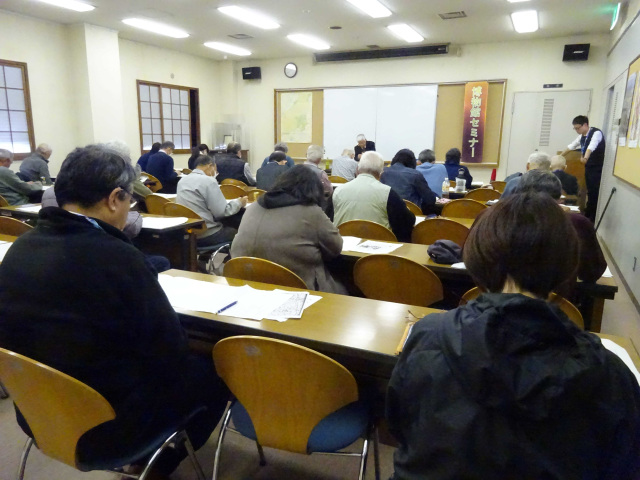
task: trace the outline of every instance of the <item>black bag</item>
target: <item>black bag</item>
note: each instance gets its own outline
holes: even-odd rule
[[[429,246],[428,251],[429,256],[433,259],[433,261],[439,264],[454,264],[462,261],[462,248],[453,241],[441,239],[434,242],[433,244]]]

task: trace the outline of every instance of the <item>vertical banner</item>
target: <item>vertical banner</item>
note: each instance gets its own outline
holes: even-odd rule
[[[486,119],[486,111],[488,104],[488,92],[489,84],[485,80],[484,82],[470,82],[465,85],[462,153],[461,161],[467,163],[483,163],[483,154],[484,138]]]

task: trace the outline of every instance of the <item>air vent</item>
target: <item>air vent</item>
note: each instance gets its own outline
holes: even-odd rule
[[[550,142],[550,137],[552,124],[552,120],[555,100],[553,99],[544,99],[543,110],[540,133],[539,146],[549,146]]]
[[[251,36],[246,34],[238,33],[240,34],[227,35],[230,37],[235,39],[242,40],[254,38],[254,37]]]
[[[318,52],[314,53],[315,61],[320,63],[324,62],[343,61],[353,61],[386,58],[390,58],[431,55],[446,55],[449,51],[449,44],[435,44],[416,47],[391,48],[383,49],[362,50],[334,52]]]
[[[437,14],[444,20],[449,20],[454,19],[463,18],[467,17],[466,13],[463,11],[455,11],[457,12],[452,12]]]

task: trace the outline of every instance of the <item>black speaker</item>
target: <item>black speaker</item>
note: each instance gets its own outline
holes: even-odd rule
[[[587,61],[588,59],[590,44],[570,44],[564,46],[563,60],[564,62],[571,61]]]
[[[261,68],[259,67],[245,67],[247,68],[242,68],[242,75],[244,80],[262,79],[261,78]]]

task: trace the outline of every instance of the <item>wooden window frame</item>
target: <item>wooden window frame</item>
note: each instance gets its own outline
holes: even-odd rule
[[[31,154],[35,149],[35,137],[32,114],[28,73],[27,63],[0,59],[0,66],[6,66],[20,68],[22,73],[22,78],[25,106],[25,111],[27,119],[27,126],[30,148],[31,152],[20,153],[14,153],[14,160],[22,160]]]
[[[162,88],[174,89],[187,92],[188,96],[189,119],[190,131],[189,136],[191,145],[189,148],[184,148],[173,150],[178,154],[191,154],[191,146],[197,145],[201,143],[199,105],[199,89],[180,85],[168,84],[137,79],[136,84],[138,111],[139,128],[140,148],[142,153],[146,153],[150,150],[144,148],[142,125],[142,117],[140,91],[140,86],[143,85],[153,87],[158,87],[160,90],[160,119],[162,142],[165,138],[164,129],[164,120],[162,105]]]

